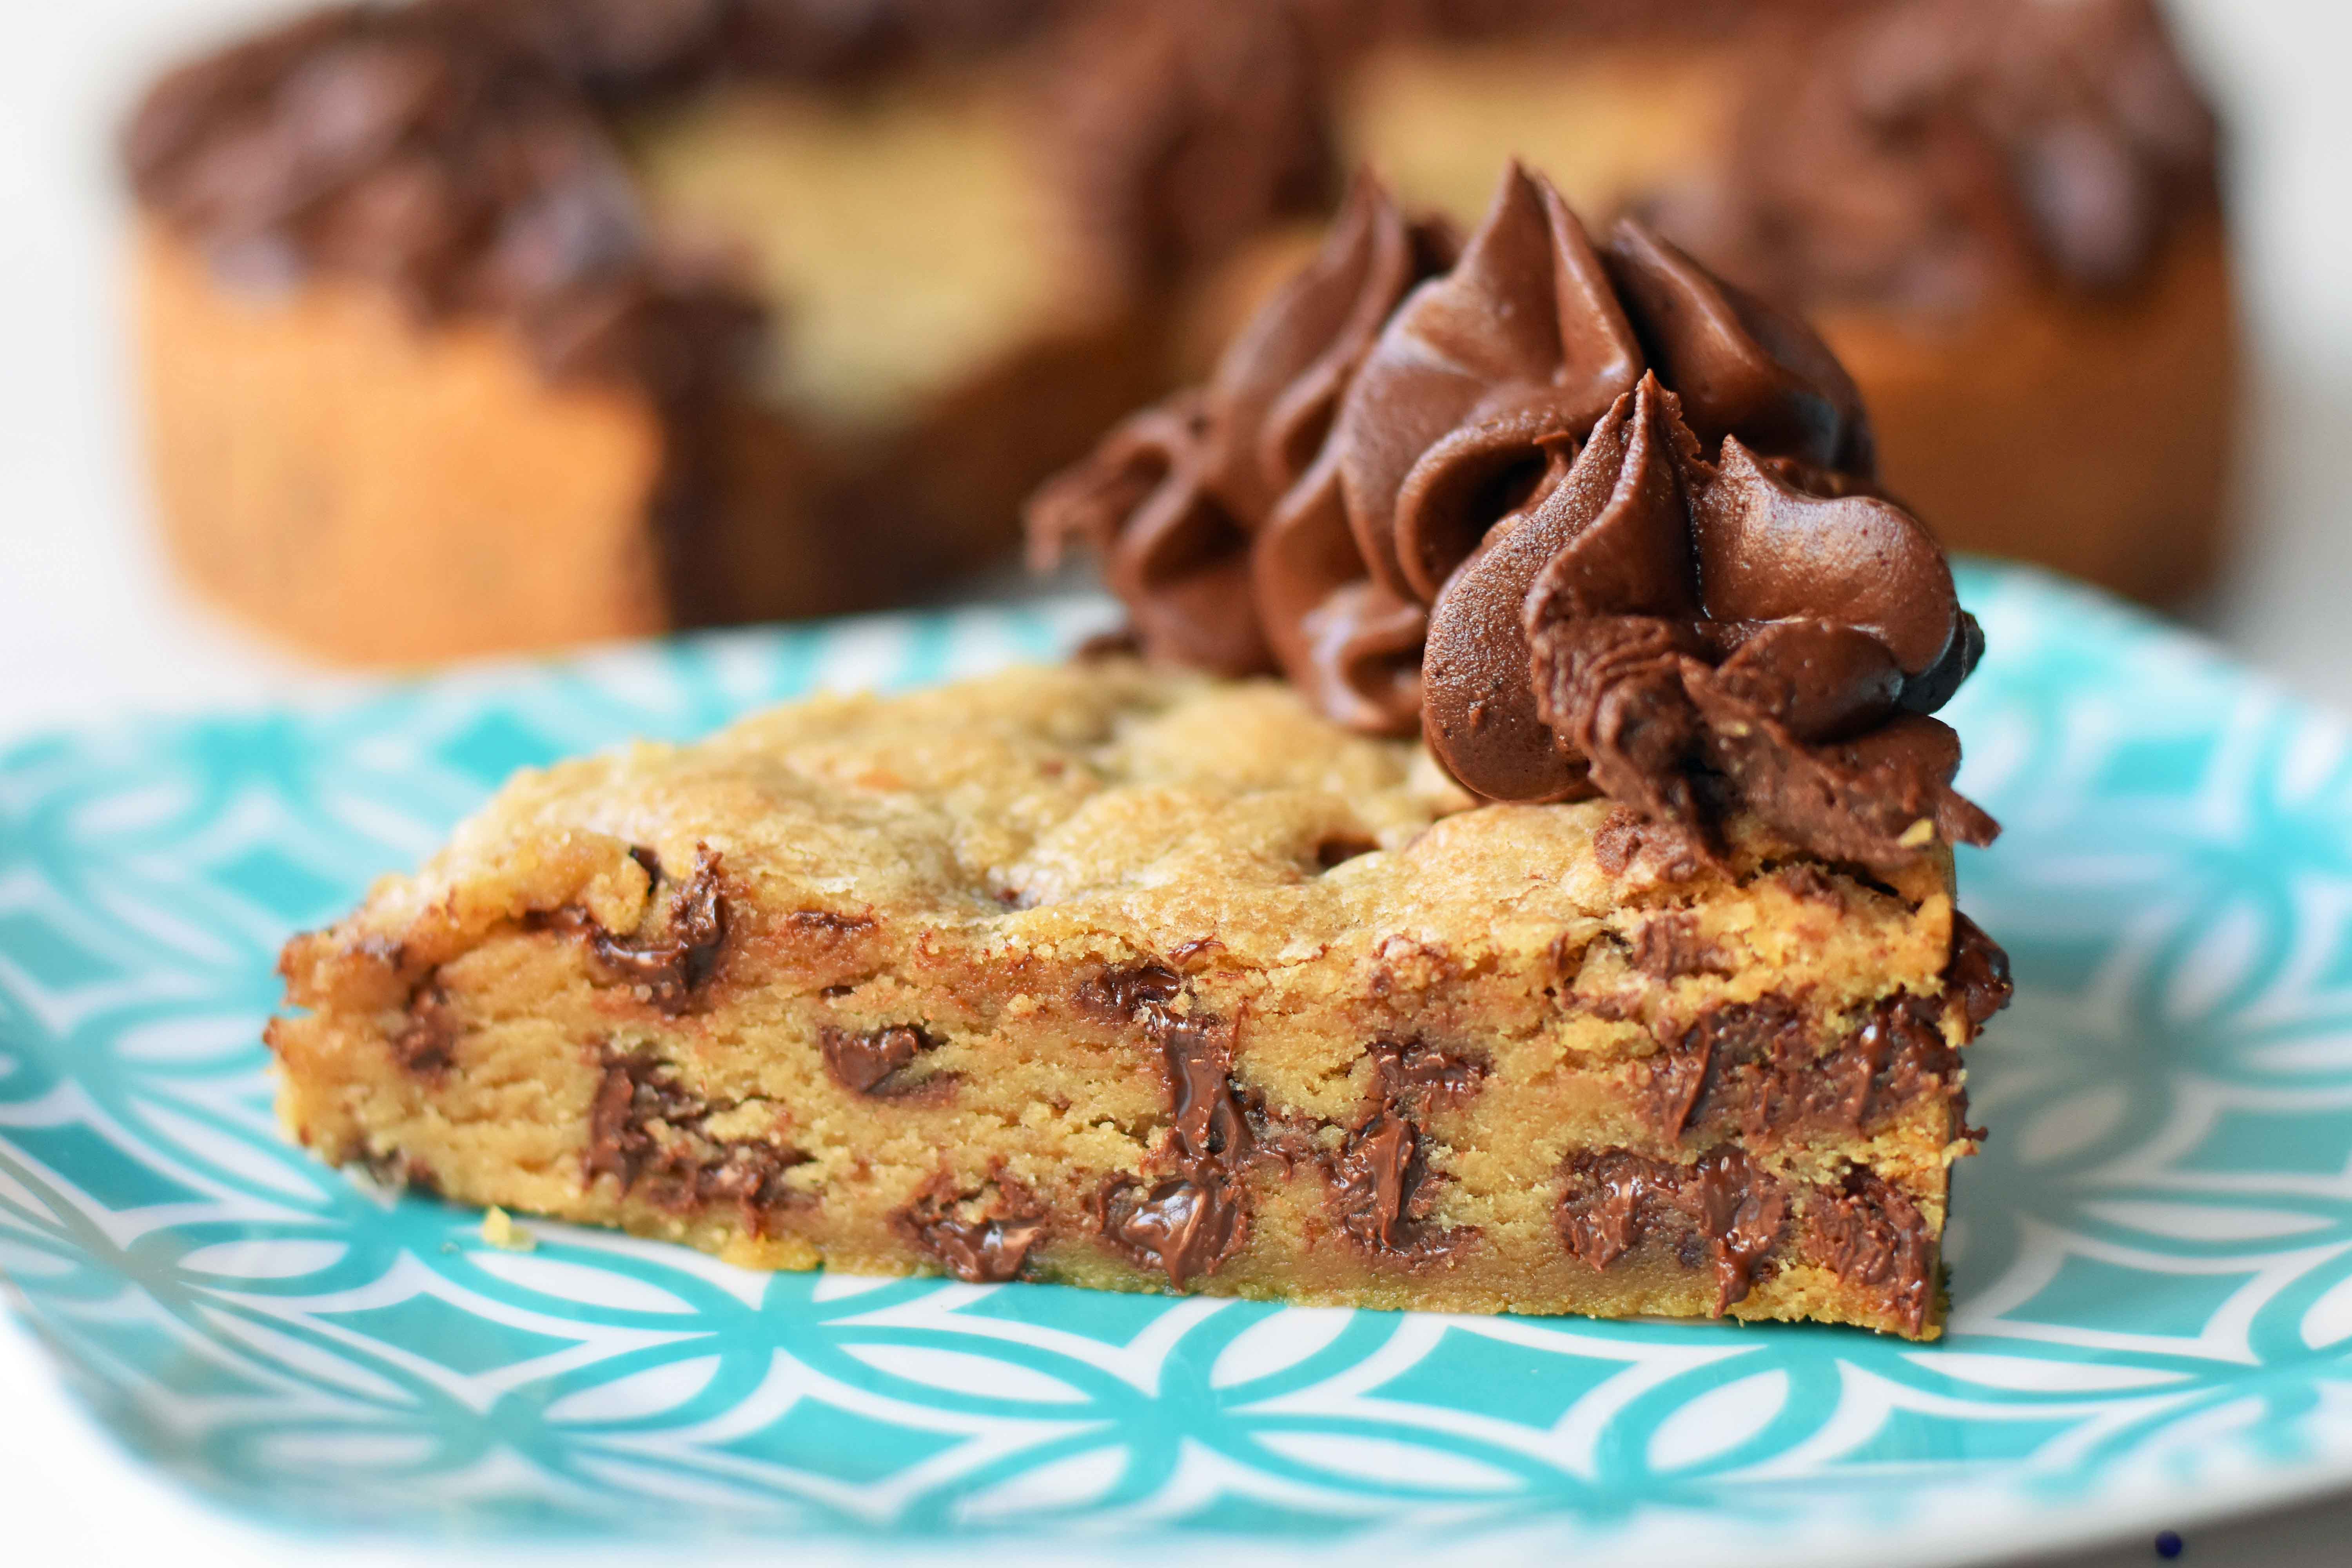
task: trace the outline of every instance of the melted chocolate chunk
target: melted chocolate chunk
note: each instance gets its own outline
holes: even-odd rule
[[[1414,1040],[1404,1042],[1377,1041],[1371,1050],[1381,1103],[1408,1105],[1418,1115],[1459,1109],[1476,1095],[1491,1068],[1485,1055]]]
[[[1433,1111],[1459,1107],[1478,1092],[1487,1069],[1485,1058],[1420,1042],[1381,1041],[1370,1047],[1375,1077],[1367,1108],[1339,1153],[1325,1160],[1330,1207],[1340,1231],[1368,1252],[1418,1262],[1434,1261],[1468,1245],[1475,1233],[1465,1228],[1433,1230],[1427,1223],[1434,1207],[1436,1182],[1428,1166],[1425,1120]]]
[[[1745,1298],[1757,1279],[1769,1270],[1790,1223],[1790,1198],[1781,1182],[1759,1168],[1737,1148],[1720,1147],[1687,1165],[1615,1149],[1573,1156],[1565,1168],[1563,1194],[1556,1213],[1556,1226],[1569,1253],[1601,1270],[1645,1242],[1655,1239],[1687,1268],[1712,1266],[1718,1289],[1713,1314],[1718,1316]]]
[[[404,1069],[437,1086],[454,1065],[453,1046],[464,1028],[436,975],[429,978],[412,993],[403,1027],[389,1042],[394,1054]]]
[[[1788,1222],[1788,1199],[1780,1184],[1753,1165],[1745,1153],[1736,1149],[1718,1149],[1702,1156],[1693,1170],[1696,1179],[1688,1205],[1711,1252],[1719,1290],[1715,1310],[1717,1315],[1748,1294],[1782,1236]]]
[[[529,916],[526,929],[552,931],[584,941],[596,968],[609,983],[646,987],[653,1005],[667,1014],[681,1014],[715,970],[727,932],[727,901],[720,887],[720,857],[706,846],[698,846],[695,871],[686,882],[676,887],[669,900],[666,935],[625,938],[606,931],[584,907],[574,904]]]
[[[1809,1021],[1789,999],[1774,997],[1710,1010],[1647,1064],[1650,1116],[1669,1137],[1735,1131],[1759,1146],[1806,1130],[1871,1131],[1922,1097],[1957,1096],[1960,1058],[1941,1034],[1939,1004],[1900,994],[1875,1006],[1859,1026],[1828,1051],[1817,1050]]]
[[[1247,1157],[1251,1144],[1251,1131],[1230,1079],[1231,1031],[1214,1019],[1189,1019],[1160,1026],[1159,1033],[1171,1087],[1171,1137],[1179,1158],[1191,1165],[1217,1162],[1230,1169]]]
[[[2008,954],[1972,921],[1956,911],[1953,918],[1953,950],[1945,977],[1948,989],[1958,997],[1972,1027],[1979,1027],[2011,1003],[2014,993]]]
[[[621,1055],[605,1052],[602,1078],[592,1105],[584,1168],[588,1181],[610,1174],[625,1194],[635,1184],[641,1167],[656,1153],[656,1142],[647,1125],[656,1121],[680,1126],[699,1119],[706,1110],[701,1101],[673,1085],[671,1068],[648,1048]]]
[[[1409,1119],[1384,1110],[1375,1113],[1354,1131],[1330,1169],[1331,1205],[1342,1231],[1368,1251],[1410,1253],[1434,1202],[1429,1188],[1422,1133]]]
[[[1199,1175],[1164,1178],[1147,1188],[1127,1177],[1108,1184],[1097,1201],[1100,1231],[1107,1242],[1139,1267],[1164,1269],[1171,1287],[1181,1289],[1194,1276],[1212,1273],[1240,1248],[1247,1236],[1248,1203],[1239,1183],[1220,1171],[1205,1170]]]
[[[1599,1269],[1604,1269],[1640,1243],[1646,1228],[1641,1210],[1664,1178],[1664,1163],[1621,1150],[1578,1155],[1566,1166],[1564,1194],[1556,1212],[1556,1226],[1569,1253]]]
[[[637,1194],[672,1214],[694,1214],[717,1204],[732,1204],[740,1209],[745,1227],[754,1235],[766,1234],[779,1210],[808,1200],[784,1184],[784,1173],[810,1157],[788,1146],[761,1141],[711,1139],[702,1127],[715,1108],[677,1081],[675,1068],[646,1047],[621,1054],[605,1048],[601,1055],[602,1078],[592,1103],[583,1179],[591,1184],[609,1174],[623,1196]]]
[[[1701,934],[1696,916],[1685,911],[1673,911],[1654,916],[1640,928],[1632,945],[1631,961],[1634,967],[1664,982],[1696,974],[1730,973],[1729,968],[1712,942]]]
[[[1098,1016],[1138,1023],[1161,1053],[1171,1111],[1168,1139],[1153,1161],[1169,1172],[1149,1184],[1125,1174],[1111,1179],[1097,1199],[1101,1233],[1108,1243],[1139,1267],[1161,1268],[1178,1289],[1195,1275],[1213,1272],[1244,1245],[1251,1201],[1240,1171],[1255,1152],[1251,1124],[1231,1079],[1233,1034],[1230,1025],[1205,1013],[1178,1014],[1171,1005],[1182,993],[1182,981],[1165,965],[1147,964],[1106,971],[1080,985],[1076,998],[1081,1007]]]
[[[901,1214],[898,1222],[902,1231],[957,1278],[970,1283],[1000,1283],[1018,1277],[1030,1251],[1045,1237],[1047,1227],[1043,1207],[1026,1189],[999,1172],[983,1192],[959,1192],[947,1173],[935,1178]]]
[[[1154,1014],[1182,993],[1182,980],[1177,973],[1162,964],[1148,963],[1106,969],[1078,984],[1073,997],[1080,1010],[1102,1021],[1114,1024],[1148,1023]]]
[[[1189,940],[1177,945],[1170,952],[1171,963],[1181,968],[1189,969],[1195,959],[1202,958],[1213,952],[1224,950],[1225,944],[1215,937],[1201,937]]]
[[[1809,863],[1800,863],[1783,868],[1775,873],[1775,878],[1794,899],[1843,910],[1845,903],[1844,892],[1821,868]]]
[[[897,1097],[927,1087],[930,1080],[916,1085],[896,1080],[898,1074],[924,1052],[936,1048],[937,1042],[918,1027],[898,1026],[863,1032],[853,1032],[827,1026],[820,1034],[820,1047],[828,1073],[839,1085],[857,1094],[879,1098]]]
[[[1938,1265],[1938,1246],[1923,1215],[1908,1196],[1873,1172],[1858,1167],[1849,1170],[1839,1189],[1816,1190],[1801,1254],[1806,1262],[1827,1268],[1843,1279],[1865,1284],[1877,1289],[1884,1310],[1900,1320],[1915,1336],[1922,1328],[1932,1302]]]

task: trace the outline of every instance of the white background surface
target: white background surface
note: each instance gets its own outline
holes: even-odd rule
[[[337,684],[177,596],[146,531],[120,302],[122,210],[111,141],[126,103],[151,69],[188,45],[290,6],[294,0],[0,0],[10,46],[0,53],[0,738],[100,714],[252,701]],[[2261,369],[2243,417],[2248,460],[2238,552],[2222,585],[2192,613],[2202,625],[2316,700],[2352,710],[2352,0],[2176,0],[2173,8],[2229,121],[2246,312]],[[127,1459],[69,1402],[22,1328],[0,1313],[0,1564],[186,1565],[317,1563],[319,1549],[227,1523]],[[2308,1565],[2352,1563],[2352,1498],[2190,1534],[2184,1563]],[[2145,1538],[2068,1563],[2069,1568],[2114,1568],[2158,1561]],[[338,1563],[455,1563],[447,1554],[373,1548],[332,1554]]]

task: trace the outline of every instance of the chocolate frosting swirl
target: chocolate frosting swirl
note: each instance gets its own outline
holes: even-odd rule
[[[2215,122],[2152,0],[1891,0],[1785,34],[1754,51],[1728,165],[1710,180],[1660,198],[1650,216],[1713,265],[1783,300],[1877,300],[1907,306],[1965,308],[1992,289],[2046,280],[2090,292],[2116,291],[2144,277],[2176,226],[2215,207],[2218,188]]]
[[[1620,224],[1602,252],[1547,182],[1515,165],[1456,261],[1364,178],[1322,252],[1229,348],[1210,386],[1139,416],[1034,502],[1031,524],[1047,552],[1078,534],[1102,548],[1150,654],[1239,674],[1272,659],[1333,720],[1371,732],[1423,733],[1434,755],[1466,788],[1493,800],[1549,801],[1608,794],[1713,855],[1719,816],[1739,805],[1820,852],[1881,865],[1904,861],[1930,840],[1989,842],[1995,825],[1949,788],[1959,749],[1933,712],[1971,668],[1982,644],[1933,535],[1874,486],[1871,436],[1853,384],[1810,330],[1716,279],[1636,223]]]

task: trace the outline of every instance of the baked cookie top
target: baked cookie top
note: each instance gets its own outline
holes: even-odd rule
[[[1420,744],[1351,734],[1315,716],[1291,688],[1268,680],[1221,682],[1118,659],[1028,668],[912,695],[822,698],[756,716],[691,746],[649,744],[520,774],[415,875],[384,879],[353,917],[288,950],[295,1002],[365,1004],[352,987],[397,998],[420,976],[502,925],[571,909],[596,930],[690,948],[696,882],[724,886],[731,917],[787,933],[871,932],[912,965],[978,950],[1053,952],[1057,943],[1080,942],[1107,959],[1139,954],[1263,971],[1402,941],[1469,963],[1529,964],[1573,934],[1771,881],[1796,849],[1753,820],[1735,821],[1725,856],[1705,865],[1607,801],[1535,806],[1477,804],[1444,778]],[[1860,952],[1819,970],[1819,983],[1864,997],[1904,984],[1932,990],[1949,953],[1948,919],[1919,922],[1918,953]],[[1840,897],[1949,910],[1949,856],[1929,851],[1875,883],[1841,881]],[[1773,892],[1774,944],[1835,943],[1843,915],[1796,889]]]

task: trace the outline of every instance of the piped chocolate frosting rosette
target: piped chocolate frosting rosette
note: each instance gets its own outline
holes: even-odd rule
[[[1079,537],[1100,550],[1148,655],[1234,676],[1278,667],[1333,721],[1373,733],[1423,733],[1433,754],[1466,789],[1495,801],[1543,802],[1609,795],[1711,859],[1724,816],[1742,809],[1818,854],[1887,867],[1936,842],[1989,843],[1997,826],[1949,786],[1960,756],[1955,733],[1932,717],[1973,667],[1982,645],[1933,534],[1875,486],[1871,437],[1853,384],[1810,330],[1720,281],[1639,225],[1622,223],[1601,249],[1545,180],[1515,165],[1459,256],[1442,230],[1408,222],[1375,182],[1360,178],[1324,250],[1234,340],[1207,386],[1135,416],[1032,502],[1030,527],[1042,559]]]

